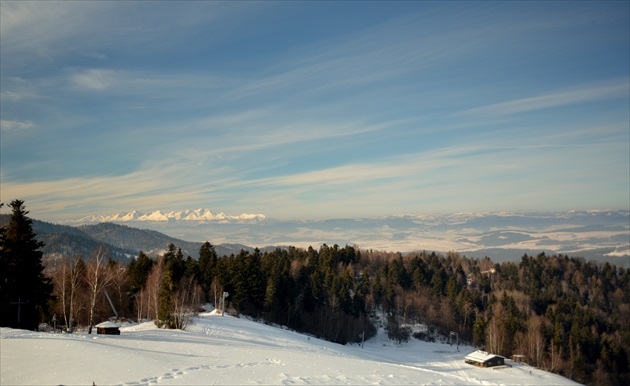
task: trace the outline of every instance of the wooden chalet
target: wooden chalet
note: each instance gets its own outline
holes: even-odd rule
[[[118,335],[120,335],[120,325],[112,322],[107,321],[99,324],[95,326],[97,329],[97,334]]]
[[[504,357],[497,355],[491,354],[484,351],[479,350],[469,354],[465,358],[465,363],[480,367],[489,367],[504,366],[505,364]]]

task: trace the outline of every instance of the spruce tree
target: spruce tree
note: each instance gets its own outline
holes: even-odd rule
[[[173,282],[173,272],[171,267],[167,263],[164,270],[164,274],[159,293],[159,302],[158,319],[154,323],[159,327],[170,328],[174,328],[174,321],[172,313],[173,309],[173,294],[175,290],[175,286]]]
[[[127,268],[127,272],[131,282],[131,288],[133,293],[139,292],[145,285],[154,263],[144,252],[140,251],[137,259],[133,260],[128,264]]]
[[[212,282],[216,274],[217,254],[212,244],[206,241],[200,248],[199,255],[199,277],[200,283],[207,296],[209,293],[211,288]]]
[[[24,207],[24,200],[14,200],[8,206],[13,209],[8,227],[1,229],[0,242],[0,311],[0,325],[9,327],[35,330],[43,316],[47,313],[48,304],[53,288],[51,280],[43,275],[42,257],[43,253],[39,250],[45,245],[36,239],[36,235],[32,229],[32,220],[27,217],[28,212]]]

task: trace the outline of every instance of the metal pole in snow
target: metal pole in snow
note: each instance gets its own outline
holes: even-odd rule
[[[120,317],[119,316],[117,312],[111,299],[106,290],[104,290],[104,293],[114,313],[116,318]]]
[[[452,339],[454,335],[456,339],[457,351],[459,351],[459,339],[458,332],[451,331],[449,335],[449,341],[451,348],[452,346]]]
[[[223,292],[222,301],[222,305],[221,316],[224,316],[225,303],[225,299],[229,296],[229,293],[227,292]]]

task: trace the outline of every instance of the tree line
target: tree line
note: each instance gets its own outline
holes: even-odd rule
[[[185,328],[191,317],[207,301],[219,307],[225,291],[229,294],[225,306],[229,312],[245,315],[343,344],[357,342],[375,335],[377,328],[383,327],[391,339],[402,343],[413,338],[432,340],[457,332],[460,340],[507,357],[517,355],[531,365],[561,374],[584,383],[607,384],[630,384],[630,270],[561,255],[522,256],[520,262],[493,263],[489,258],[468,258],[456,253],[421,252],[405,254],[360,249],[355,246],[322,245],[319,249],[289,247],[262,253],[257,249],[219,257],[209,241],[201,246],[198,259],[183,255],[182,250],[171,243],[159,258],[153,259],[141,252],[127,266],[111,260],[102,247],[90,256],[67,256],[41,264],[40,246],[31,231],[30,237],[22,236],[31,271],[37,272],[38,289],[53,296],[39,301],[21,285],[22,276],[2,275],[2,324],[15,326],[16,298],[26,302],[40,318],[26,326],[23,318],[21,328],[35,328],[38,322],[56,314],[70,330],[77,325],[89,327],[117,313],[138,320],[153,320],[158,326],[166,328]],[[29,233],[25,224],[17,231],[12,219],[9,227],[2,231],[2,254],[0,270],[17,258],[15,233]],[[20,201],[17,213],[28,221]]]

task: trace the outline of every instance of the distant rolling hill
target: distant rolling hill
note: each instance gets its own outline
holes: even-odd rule
[[[153,230],[133,228],[128,226],[111,223],[104,223],[75,227],[71,226],[54,224],[33,219],[33,230],[36,234],[38,239],[46,244],[42,249],[45,256],[73,255],[81,255],[88,258],[103,244],[109,250],[113,259],[119,261],[124,262],[138,255],[142,251],[153,258],[165,252],[169,244],[174,244],[177,248],[181,248],[185,257],[189,255],[198,259],[199,250],[203,242],[190,242],[171,237]],[[241,249],[252,251],[253,248],[239,244],[223,244],[213,246],[219,256],[239,253]],[[7,226],[11,216],[3,213],[0,217],[0,225]]]

